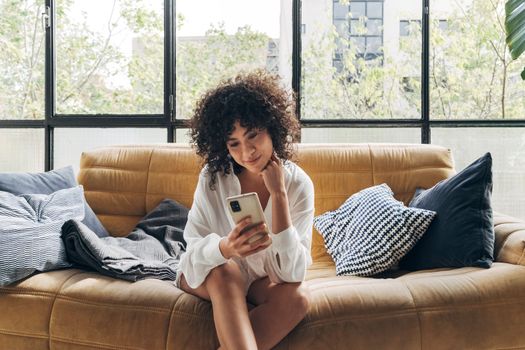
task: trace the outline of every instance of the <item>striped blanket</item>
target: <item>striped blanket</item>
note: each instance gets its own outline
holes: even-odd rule
[[[180,257],[186,246],[183,236],[183,230],[187,220],[188,209],[170,199],[166,199],[156,208],[140,221],[130,234],[125,237],[99,237],[79,220],[69,220],[62,226],[62,238],[65,244],[67,256],[69,261],[81,267],[97,271],[108,276],[133,281],[149,278],[168,280],[175,280]]]

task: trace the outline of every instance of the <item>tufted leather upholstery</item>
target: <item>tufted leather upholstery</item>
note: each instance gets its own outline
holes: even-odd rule
[[[525,316],[525,222],[498,214],[495,219],[497,261],[491,269],[470,268],[429,270],[394,274],[386,278],[336,277],[333,263],[326,253],[321,237],[313,231],[312,255],[315,262],[308,272],[307,283],[312,293],[311,307],[304,321],[278,345],[278,349],[479,349],[525,348],[524,326]],[[38,274],[6,288],[0,288],[0,349],[212,349],[218,346],[209,303],[181,291],[167,281],[149,280],[131,283],[75,269]],[[198,159],[192,150],[182,145],[136,145],[105,148],[87,152],[82,155],[79,182],[84,185],[87,199],[104,224],[113,235],[125,235],[136,222],[164,198],[171,197],[190,207],[200,167]],[[387,182],[401,201],[408,202],[416,187],[428,187],[454,173],[450,152],[442,147],[422,145],[374,144],[334,144],[328,145],[299,145],[299,164],[314,181],[316,214],[338,207],[348,196],[366,187]]]

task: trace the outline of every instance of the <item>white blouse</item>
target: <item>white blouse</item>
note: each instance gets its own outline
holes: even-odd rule
[[[179,268],[191,288],[198,288],[211,270],[228,261],[219,250],[219,241],[230,233],[235,225],[228,212],[225,199],[230,196],[241,194],[241,187],[237,176],[232,173],[225,176],[218,172],[214,192],[209,188],[210,176],[206,166],[201,172],[184,232],[184,238],[187,243],[187,250],[181,257]],[[275,283],[290,282],[299,282],[304,280],[307,268],[312,262],[310,254],[312,229],[314,212],[314,190],[312,181],[306,173],[298,166],[292,162],[288,161],[284,163],[284,178],[289,204],[292,226],[277,234],[270,233],[273,242],[268,248],[241,259],[260,277],[269,276],[270,280]],[[272,228],[272,201],[270,196],[264,213],[268,229]]]

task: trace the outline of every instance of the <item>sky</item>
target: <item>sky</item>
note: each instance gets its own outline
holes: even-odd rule
[[[212,24],[217,25],[223,21],[227,34],[234,34],[240,26],[250,25],[252,29],[262,32],[273,38],[280,38],[280,11],[281,1],[292,1],[289,0],[176,0],[176,12],[184,15],[184,23],[182,27],[177,33],[177,37],[194,36],[203,36]],[[113,0],[76,0],[71,7],[69,15],[80,20],[86,13],[88,24],[92,30],[100,32],[103,37],[107,34],[107,24],[113,4]],[[126,56],[131,56],[132,48],[132,36],[126,28],[118,26],[113,32],[112,44],[119,47],[120,51]],[[126,72],[120,72],[118,76],[114,76],[106,82],[111,86],[129,87],[129,81]],[[162,19],[164,0],[148,0],[144,2],[152,9],[155,9]],[[114,17],[118,17],[118,0]]]
[[[265,33],[271,37],[278,38],[280,34],[279,28],[280,6],[281,0],[176,0],[176,12],[184,15],[185,21],[181,30],[177,32],[177,36],[203,36],[206,30],[210,28],[211,23],[216,24],[224,22],[227,33],[235,33],[238,27],[248,24],[254,29]],[[113,1],[107,0],[91,0],[87,3],[83,0],[77,0],[72,12],[72,16],[80,16],[80,10],[85,11],[94,28],[105,28]],[[161,13],[164,0],[150,0],[146,2]]]
[[[248,24],[254,29],[265,33],[274,38],[279,38],[279,32],[280,0],[213,0],[176,0],[176,9],[177,13],[182,13],[185,17],[185,22],[183,28],[176,34],[179,36],[202,36],[209,27],[210,23],[216,24],[222,21],[225,23],[226,30],[229,34],[236,32],[237,28]]]

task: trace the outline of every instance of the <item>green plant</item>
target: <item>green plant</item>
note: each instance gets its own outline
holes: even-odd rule
[[[506,39],[512,58],[517,59],[525,50],[525,0],[507,0],[505,7],[505,28],[507,36]],[[521,74],[522,79],[525,80],[525,67]]]

